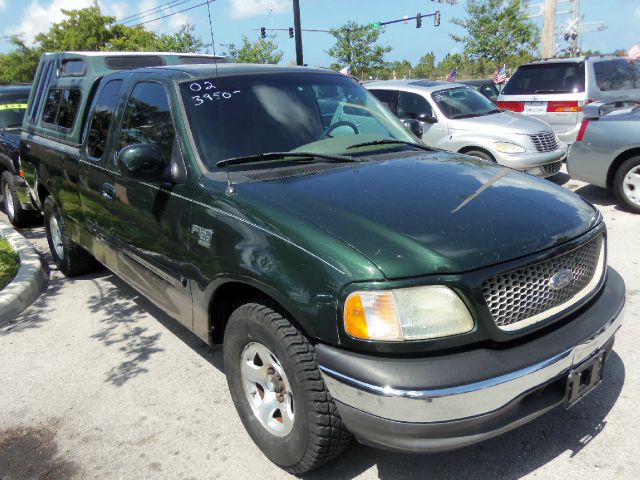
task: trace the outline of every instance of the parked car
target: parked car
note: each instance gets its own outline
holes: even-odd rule
[[[638,64],[627,58],[610,56],[594,56],[543,60],[520,66],[505,86],[498,99],[497,105],[501,108],[523,113],[542,120],[550,124],[561,140],[568,144],[575,140],[582,121],[584,105],[594,101],[635,100],[640,99],[640,72]]]
[[[495,104],[501,91],[493,80],[462,80],[457,82],[457,83],[465,85],[470,87],[476,90],[482,94],[492,102]]]
[[[29,93],[31,89],[30,85],[15,85],[13,86],[0,86],[0,191],[2,195],[5,211],[10,222],[17,227],[25,226],[37,216],[38,212],[33,207],[28,194],[27,185],[22,177],[23,173],[20,164],[19,153],[20,131]]]
[[[640,213],[640,104],[627,102],[595,102],[584,107],[584,116],[576,140],[571,147],[567,162],[567,169],[571,177],[605,188],[612,189],[620,203],[633,212]]]
[[[66,276],[90,271],[94,257],[207,342],[224,344],[224,369],[234,405],[251,438],[271,461],[292,473],[303,473],[338,455],[354,434],[358,440],[377,447],[416,452],[458,448],[508,431],[560,405],[572,406],[601,382],[603,365],[622,320],[625,288],[622,278],[606,264],[606,230],[600,212],[574,194],[550,182],[471,157],[425,147],[366,90],[351,79],[329,70],[268,65],[183,65],[110,71],[100,57],[60,52],[42,56],[23,127],[20,153],[35,201],[44,207],[46,233],[54,263]],[[73,77],[47,75],[68,61],[80,62]]]
[[[418,119],[422,125],[421,138],[426,145],[467,154],[542,177],[549,177],[559,171],[567,150],[548,125],[541,121],[514,112],[503,112],[482,95],[472,88],[457,83],[420,80],[371,82],[364,86],[401,119]]]

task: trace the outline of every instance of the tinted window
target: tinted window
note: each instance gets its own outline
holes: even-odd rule
[[[486,97],[495,103],[498,97],[499,93],[495,84],[491,83],[486,83],[479,87],[479,91]]]
[[[86,70],[86,63],[82,60],[78,59],[76,60],[67,60],[63,61],[62,66],[62,72],[63,76],[83,76]]]
[[[128,145],[143,143],[150,143],[158,145],[161,149],[167,162],[171,157],[175,133],[168,101],[164,88],[158,83],[141,83],[136,85],[128,101],[124,114],[118,142],[118,151]]]
[[[617,59],[613,60],[596,62],[593,65],[596,82],[600,91],[618,90],[635,89],[640,88],[640,74],[639,70],[640,66],[634,62],[630,62],[626,59]]]
[[[432,93],[432,97],[438,107],[447,118],[456,119],[469,118],[499,112],[495,105],[480,93],[470,88],[453,88],[437,91]]]
[[[398,95],[398,116],[401,118],[412,118],[416,119],[420,116],[424,115],[429,117],[433,116],[433,111],[427,100],[420,95],[413,93],[400,91]]]
[[[106,57],[104,61],[107,66],[112,69],[128,69],[144,67],[162,66],[166,64],[160,56],[114,56],[112,57]]]
[[[42,119],[43,123],[56,125],[62,128],[69,129],[72,127],[77,113],[81,97],[80,91],[76,89],[51,89],[46,100]]]
[[[97,99],[87,138],[87,154],[92,157],[98,159],[103,155],[111,121],[118,97],[118,94],[123,80],[112,80],[106,84]]]
[[[397,95],[397,92],[393,90],[370,90],[378,100],[382,103],[393,112],[396,113],[395,104],[395,99]]]
[[[28,96],[28,92],[20,92],[3,95],[0,99],[0,129],[13,128],[17,128],[21,126],[25,111],[27,106]]]
[[[184,56],[180,57],[180,64],[202,64],[225,63],[230,63],[227,58],[220,57],[216,58],[217,57],[199,56]]]
[[[546,64],[525,65],[518,68],[503,90],[502,94],[511,95],[555,93],[573,93],[584,92],[585,88],[585,80],[584,63],[550,63]]]

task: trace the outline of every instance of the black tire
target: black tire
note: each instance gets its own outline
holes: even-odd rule
[[[463,153],[470,156],[472,156],[485,160],[495,163],[496,163],[495,159],[492,156],[485,152],[480,150],[469,150]]]
[[[632,191],[637,191],[635,199],[636,198],[639,203],[635,203],[625,192],[624,189],[625,179],[630,172],[631,171],[640,167],[640,156],[635,156],[628,159],[620,165],[616,171],[613,182],[614,193],[621,204],[633,213],[640,213],[640,189],[638,188]]]
[[[83,274],[92,271],[95,266],[95,260],[92,255],[72,241],[67,234],[65,225],[60,215],[59,210],[53,198],[49,196],[45,199],[44,206],[44,221],[47,239],[54,262],[58,268],[64,275],[69,277]],[[52,219],[54,219],[59,230],[60,243],[56,246],[52,237]],[[61,249],[61,255],[57,252]]]
[[[12,225],[18,228],[28,226],[33,223],[37,216],[37,212],[23,209],[18,199],[16,188],[15,177],[11,172],[6,171],[2,173],[0,185],[1,191],[3,195],[4,210],[8,218]]]
[[[319,370],[313,346],[287,318],[267,301],[242,305],[231,314],[226,330],[224,341],[224,358],[225,372],[230,392],[237,411],[247,431],[260,450],[274,463],[290,473],[300,474],[314,469],[338,455],[349,443],[352,437],[342,422],[333,400],[324,383]],[[266,347],[275,355],[287,378],[293,398],[293,410],[295,414],[291,431],[285,436],[277,436],[268,430],[257,418],[245,392],[240,364],[246,347],[257,342]]]

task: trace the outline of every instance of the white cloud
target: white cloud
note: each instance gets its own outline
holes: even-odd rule
[[[64,17],[60,9],[65,9],[69,10],[85,8],[92,5],[92,0],[54,0],[43,6],[39,0],[32,0],[30,4],[26,9],[20,24],[9,29],[11,33],[23,34],[26,41],[30,43],[38,33],[48,30],[53,23],[61,21]]]
[[[0,0],[0,10],[4,10],[6,7],[6,0]]]
[[[289,0],[231,0],[231,7],[230,16],[235,19],[248,18],[254,16],[269,14],[269,13],[276,14],[288,13],[291,9],[292,2]]]

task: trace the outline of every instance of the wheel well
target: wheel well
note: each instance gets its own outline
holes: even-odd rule
[[[460,153],[465,154],[471,151],[476,151],[484,153],[490,157],[491,159],[495,161],[495,157],[487,150],[481,147],[473,146],[466,146],[468,147],[464,147],[458,151]]]
[[[210,304],[210,330],[212,343],[222,345],[227,322],[232,312],[242,305],[259,299],[263,300],[267,299],[270,303],[274,304],[283,315],[286,315],[288,320],[298,327],[304,335],[304,332],[293,318],[291,314],[278,302],[266,293],[259,289],[244,283],[236,282],[229,282],[219,287],[215,292]]]
[[[621,164],[630,158],[636,156],[640,156],[640,148],[636,148],[629,150],[622,153],[616,157],[610,166],[607,175],[606,184],[610,189],[613,185],[613,180],[615,176],[617,170]]]

